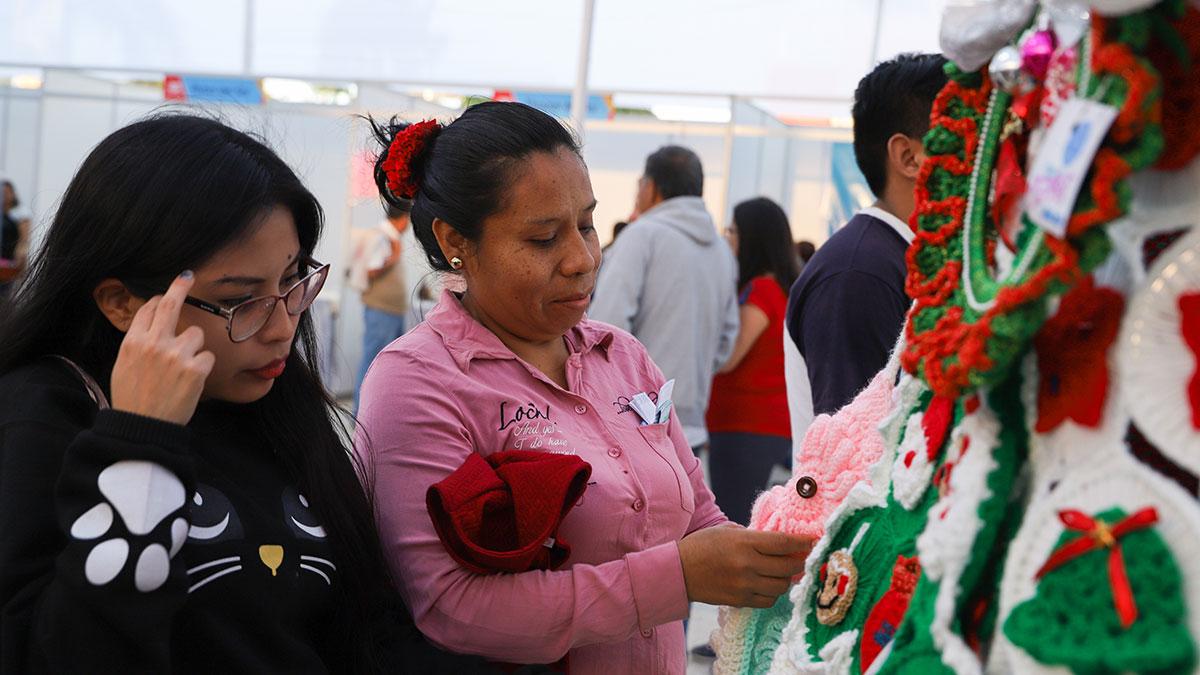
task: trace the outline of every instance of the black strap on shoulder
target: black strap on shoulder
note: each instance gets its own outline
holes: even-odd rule
[[[71,360],[61,355],[51,355],[51,356],[67,365],[76,375],[82,382],[87,390],[89,395],[101,410],[109,409],[110,405],[103,390],[97,382],[85,371],[79,366]]]

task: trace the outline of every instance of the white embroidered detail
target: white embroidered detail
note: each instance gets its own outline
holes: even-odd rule
[[[952,432],[946,459],[947,472],[945,480],[948,485],[944,493],[930,510],[925,528],[916,541],[923,574],[939,583],[934,616],[930,629],[936,647],[940,650],[943,663],[960,675],[981,673],[981,665],[978,658],[954,628],[956,621],[955,612],[960,593],[959,583],[983,523],[978,514],[979,506],[993,495],[987,484],[988,476],[999,466],[992,455],[999,442],[1000,423],[987,404],[981,404],[975,412],[968,414]]]
[[[906,425],[903,440],[898,448],[892,469],[893,496],[907,510],[912,511],[920,501],[932,478],[934,467],[934,461],[930,459],[924,430],[922,426],[923,413],[916,413],[910,417]]]

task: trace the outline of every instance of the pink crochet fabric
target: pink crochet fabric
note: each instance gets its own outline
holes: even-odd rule
[[[852,402],[832,415],[819,415],[807,430],[799,455],[794,460],[793,476],[785,486],[778,486],[760,495],[752,509],[750,529],[782,532],[816,538],[822,536],[825,521],[857,482],[866,478],[868,469],[884,453],[884,438],[878,427],[891,408],[894,371],[885,367]],[[817,487],[815,494],[808,498],[801,497],[796,490],[797,481],[806,476],[815,480]]]

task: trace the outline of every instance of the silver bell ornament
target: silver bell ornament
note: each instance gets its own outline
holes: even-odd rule
[[[1033,85],[1028,74],[1022,70],[1022,54],[1016,46],[1009,45],[1000,49],[993,57],[988,67],[988,74],[995,86],[1011,94],[1019,94]]]

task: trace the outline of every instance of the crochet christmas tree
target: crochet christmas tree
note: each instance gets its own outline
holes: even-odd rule
[[[1016,607],[1003,626],[1008,639],[1042,663],[1066,666],[1076,673],[1190,673],[1196,666],[1195,648],[1187,629],[1180,570],[1171,553],[1146,516],[1152,509],[1130,516],[1118,508],[1095,515],[1077,530],[1068,529],[1057,542],[1056,553],[1063,561],[1041,577],[1035,596]]]

